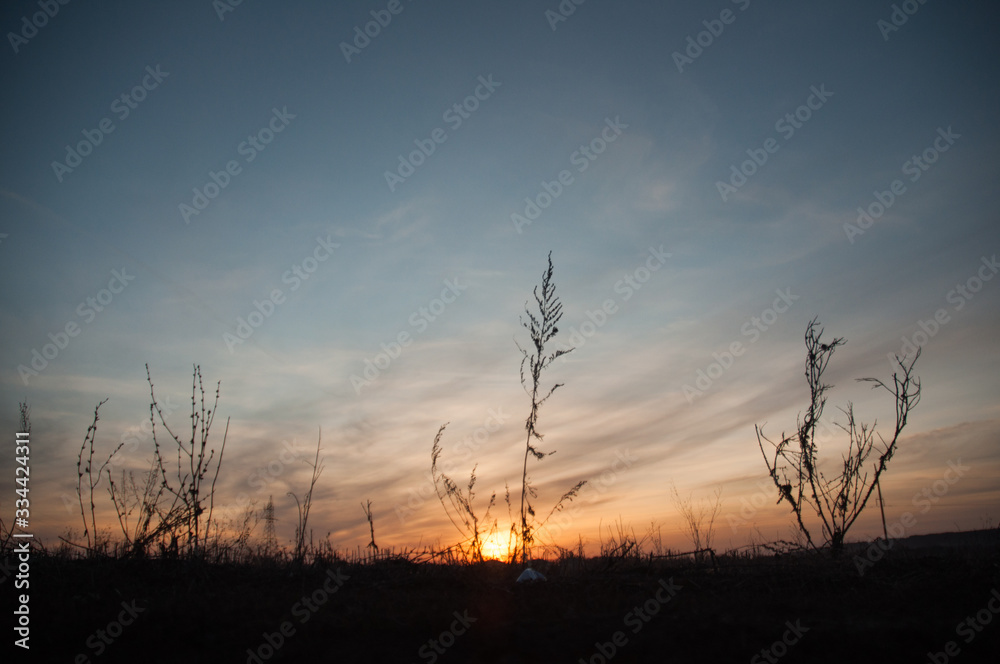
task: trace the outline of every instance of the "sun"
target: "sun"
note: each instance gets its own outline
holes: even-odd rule
[[[482,554],[484,559],[489,560],[506,560],[509,554],[512,549],[509,545],[509,534],[506,540],[499,533],[494,533],[484,539],[482,547]]]

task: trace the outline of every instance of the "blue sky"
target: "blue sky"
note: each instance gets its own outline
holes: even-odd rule
[[[669,483],[698,500],[722,485],[721,545],[788,536],[792,520],[758,485],[766,476],[752,426],[791,430],[807,401],[802,333],[816,315],[831,335],[848,338],[831,363],[827,458],[839,463],[838,407],[852,401],[860,417],[889,427],[893,402],[853,378],[891,376],[890,356],[911,341],[925,346],[916,370],[925,389],[883,483],[888,518],[911,510],[957,458],[971,468],[920,516],[912,533],[976,527],[997,517],[998,331],[997,47],[990,33],[997,10],[987,2],[905,4],[848,2],[815,7],[791,3],[513,2],[242,3],[225,11],[208,2],[66,4],[48,19],[34,2],[10,3],[4,13],[2,172],[0,178],[3,336],[0,387],[3,430],[15,430],[18,401],[29,401],[33,418],[32,514],[37,531],[51,536],[74,524],[76,454],[97,403],[104,398],[97,447],[108,450],[125,439],[120,468],[143,468],[152,454],[145,363],[179,427],[186,421],[193,363],[211,386],[221,379],[220,417],[232,418],[219,494],[224,503],[275,498],[281,536],[292,536],[294,504],[285,492],[303,492],[319,427],[326,464],[312,517],[316,532],[347,548],[368,541],[361,500],[373,500],[377,537],[386,544],[449,543],[458,538],[426,483],[433,434],[448,421],[443,447],[458,480],[478,464],[480,498],[518,484],[528,399],[518,383],[518,318],[552,251],[557,289],[565,311],[558,340],[577,346],[545,376],[564,385],[541,412],[544,446],[560,452],[534,468],[541,512],[578,479],[592,482],[557,542],[599,541],[599,526],[621,519],[641,531],[657,520],[670,544],[684,545],[683,524],[670,500]],[[877,511],[870,508],[853,535],[877,534]],[[873,217],[859,226],[859,206]]]

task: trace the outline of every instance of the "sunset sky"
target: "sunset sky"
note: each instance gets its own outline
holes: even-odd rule
[[[216,504],[274,500],[282,541],[294,533],[295,504],[286,492],[304,493],[320,428],[325,462],[310,521],[317,536],[349,549],[369,541],[362,501],[372,500],[377,542],[384,546],[447,545],[459,540],[428,480],[432,440],[445,421],[442,461],[460,485],[477,463],[479,505],[497,491],[499,527],[506,530],[505,481],[517,510],[529,399],[519,383],[520,316],[551,255],[564,316],[552,348],[576,347],[543,375],[543,384],[564,383],[540,412],[541,449],[558,453],[530,466],[542,516],[575,481],[589,480],[561,532],[543,533],[551,542],[595,548],[617,520],[643,533],[656,521],[668,546],[689,546],[670,486],[697,502],[723,487],[716,546],[792,538],[793,519],[768,480],[753,430],[791,431],[807,404],[803,333],[816,316],[830,337],[848,339],[832,358],[822,451],[834,473],[847,437],[835,427],[846,404],[888,436],[894,419],[892,397],[854,378],[891,378],[890,356],[924,346],[916,370],[924,389],[882,483],[887,521],[915,514],[908,535],[996,525],[1000,517],[1000,411],[998,174],[1000,95],[994,2],[677,2],[312,2],[68,3],[48,17],[37,1],[6,3],[0,73],[4,93],[0,182],[0,407],[0,427],[13,437],[21,400],[32,407],[31,531],[50,540],[80,523],[76,492],[76,456],[100,400],[99,454],[125,441],[118,468],[143,469],[152,455],[146,362],[175,431],[189,427],[192,365],[199,364],[209,393],[222,380],[214,446],[232,418]],[[0,458],[3,519],[12,518],[14,463],[11,449]],[[878,508],[873,502],[848,539],[880,535]],[[117,528],[102,488],[103,525]]]

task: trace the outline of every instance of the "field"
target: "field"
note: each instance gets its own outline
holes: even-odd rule
[[[298,567],[287,563],[213,564],[186,559],[75,559],[45,554],[32,558],[32,631],[30,661],[63,662],[528,662],[962,662],[993,662],[1000,647],[1000,626],[991,624],[1000,608],[1000,538],[995,530],[957,537],[915,538],[897,543],[860,574],[856,557],[868,549],[857,545],[837,561],[822,553],[723,555],[697,562],[688,558],[612,557],[535,562],[548,580],[517,584],[522,568],[493,561],[471,565],[417,563],[402,559],[365,563],[333,558]]]

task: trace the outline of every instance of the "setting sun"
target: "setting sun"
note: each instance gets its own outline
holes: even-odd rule
[[[493,533],[485,538],[482,548],[482,554],[484,559],[505,561],[509,559],[514,552],[515,547],[511,540],[511,535],[508,533],[505,537],[498,533]]]

